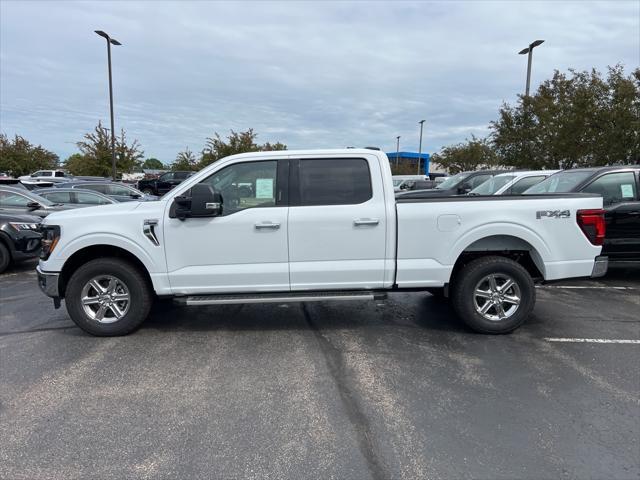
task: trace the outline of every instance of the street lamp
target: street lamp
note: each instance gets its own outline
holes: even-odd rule
[[[95,33],[106,39],[107,43],[108,63],[109,86],[110,108],[111,132],[111,142],[112,164],[112,175],[114,182],[117,176],[116,167],[115,138],[114,121],[113,95],[112,80],[111,53],[111,45],[115,45],[118,46],[123,44],[112,38],[106,33],[100,30],[96,30]]]
[[[425,120],[422,120],[419,122],[420,126],[420,133],[419,148],[417,164],[418,165],[417,169],[417,173],[420,174],[421,154],[422,143],[423,133],[423,127]]]
[[[526,83],[526,89],[525,96],[529,97],[531,72],[532,58],[533,49],[538,46],[542,44],[545,40],[536,40],[527,47],[519,52],[518,53],[522,55],[528,54],[527,78]]]
[[[398,165],[399,153],[399,144],[401,136],[397,136],[396,138],[397,142],[396,156],[396,160],[395,164],[397,168]]]

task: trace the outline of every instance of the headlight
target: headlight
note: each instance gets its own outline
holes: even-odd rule
[[[34,223],[18,223],[10,222],[9,225],[18,231],[31,230],[37,230],[39,226],[38,224]]]
[[[42,241],[42,246],[40,255],[40,259],[47,260],[55,248],[59,240],[60,236],[60,227],[56,225],[44,225],[41,227]]]

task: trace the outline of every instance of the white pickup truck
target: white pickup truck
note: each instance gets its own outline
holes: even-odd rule
[[[392,292],[412,291],[446,295],[460,318],[474,330],[486,333],[507,333],[523,323],[535,304],[534,281],[604,275],[608,259],[600,256],[605,226],[600,196],[577,194],[526,196],[475,196],[396,199],[388,159],[382,152],[364,149],[334,150],[261,152],[229,156],[201,170],[155,202],[130,202],[50,214],[43,222],[43,249],[37,270],[40,287],[59,306],[63,297],[70,316],[79,327],[92,334],[106,336],[127,334],[143,323],[155,298],[169,298],[186,305],[209,305],[239,303],[379,299]]]

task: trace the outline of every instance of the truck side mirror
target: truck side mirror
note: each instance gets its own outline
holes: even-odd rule
[[[197,218],[200,217],[213,217],[222,215],[223,203],[221,194],[216,192],[211,185],[204,184],[196,184],[191,189],[190,195],[184,196],[178,196],[174,198],[174,202],[170,210],[170,218],[176,218],[183,220],[189,217]]]
[[[215,192],[211,185],[201,183],[193,186],[191,192],[191,206],[190,217],[211,217],[221,215],[222,211],[222,199],[220,194]]]

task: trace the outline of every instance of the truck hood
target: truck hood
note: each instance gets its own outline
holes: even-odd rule
[[[84,218],[89,219],[94,219],[106,216],[116,216],[125,214],[134,210],[140,206],[140,202],[133,201],[114,204],[82,208],[74,208],[62,211],[53,212],[44,219],[43,223],[47,224],[51,224],[68,219],[72,219],[76,220]]]

